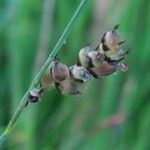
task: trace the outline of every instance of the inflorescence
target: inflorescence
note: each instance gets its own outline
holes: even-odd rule
[[[65,95],[78,95],[82,94],[82,90],[84,85],[85,87],[87,82],[94,78],[98,79],[112,74],[118,71],[124,71],[124,72],[128,70],[128,68],[127,64],[121,62],[129,52],[129,50],[124,50],[120,47],[125,41],[126,40],[122,40],[117,30],[119,26],[117,24],[112,30],[105,33],[102,37],[100,42],[96,48],[94,49],[88,45],[80,50],[78,55],[77,62],[76,64],[70,67],[60,62],[59,58],[54,58],[49,67],[45,72],[40,81],[40,87],[35,89],[31,90],[29,94],[29,98],[28,102],[34,103],[39,101],[46,90],[50,88],[50,86],[54,83],[55,86],[57,90],[61,93]]]

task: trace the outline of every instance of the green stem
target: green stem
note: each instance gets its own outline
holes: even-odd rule
[[[83,7],[86,3],[89,0],[81,0],[81,1],[78,7],[73,16],[69,22],[60,38],[54,48],[46,61],[39,72],[34,78],[29,88],[23,97],[20,103],[14,113],[10,121],[9,122],[9,123],[4,132],[0,137],[0,145],[2,144],[6,136],[12,131],[15,126],[15,124],[17,121],[23,110],[24,107],[25,109],[25,106],[28,100],[28,95],[30,90],[34,88],[39,82],[40,79],[42,75],[46,70],[49,66],[52,60],[57,54],[64,43],[65,42],[68,35],[73,26],[73,25],[78,17],[79,14]]]

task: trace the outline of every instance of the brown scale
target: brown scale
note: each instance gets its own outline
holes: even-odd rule
[[[52,63],[52,65],[50,71],[52,79],[54,82],[60,83],[66,79],[69,75],[69,69],[67,65],[66,67],[66,65],[59,62],[59,60],[55,59]]]

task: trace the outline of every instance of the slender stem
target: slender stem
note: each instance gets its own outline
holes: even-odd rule
[[[81,1],[73,16],[69,22],[60,38],[54,48],[46,61],[39,72],[34,78],[30,86],[29,87],[29,88],[23,97],[20,103],[15,111],[4,132],[1,136],[0,139],[0,145],[2,144],[6,136],[12,131],[15,126],[15,124],[17,121],[23,110],[24,107],[25,109],[25,106],[28,100],[28,95],[30,90],[34,88],[36,86],[37,86],[42,75],[46,70],[49,66],[52,60],[56,55],[57,54],[64,43],[65,42],[68,35],[73,26],[73,25],[78,17],[79,14],[83,7],[86,3],[89,0],[81,0]]]

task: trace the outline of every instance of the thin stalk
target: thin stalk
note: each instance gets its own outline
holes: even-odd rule
[[[84,6],[88,0],[81,0],[81,1],[75,12],[73,16],[66,27],[60,38],[54,48],[50,54],[48,58],[45,62],[41,69],[34,78],[29,88],[23,97],[20,103],[15,111],[4,132],[1,136],[0,139],[0,145],[2,144],[5,138],[13,129],[14,128],[17,121],[22,112],[26,105],[28,100],[28,97],[30,90],[37,86],[42,75],[46,70],[49,66],[54,57],[55,57],[66,40],[67,37],[71,29],[72,29],[75,22]]]

